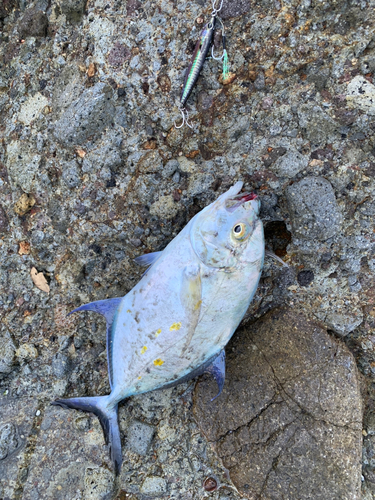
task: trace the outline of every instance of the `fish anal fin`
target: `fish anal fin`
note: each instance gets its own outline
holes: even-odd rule
[[[210,400],[213,401],[221,394],[224,386],[225,378],[225,350],[223,349],[211,364],[205,369],[205,373],[207,373],[213,376],[217,384],[218,388],[218,393],[215,397]]]
[[[106,334],[107,344],[107,354],[108,368],[109,378],[111,389],[112,387],[113,376],[112,355],[112,325],[117,311],[122,299],[120,296],[119,298],[115,298],[102,300],[90,303],[83,305],[76,309],[70,312],[69,315],[76,312],[86,311],[90,311],[98,313],[105,317],[106,321],[107,330]]]
[[[63,407],[65,409],[70,408],[93,413],[98,417],[102,427],[106,443],[108,446],[111,459],[114,465],[116,477],[120,473],[122,461],[121,439],[118,421],[118,405],[111,405],[109,402],[109,396],[86,397],[56,400],[50,404]]]

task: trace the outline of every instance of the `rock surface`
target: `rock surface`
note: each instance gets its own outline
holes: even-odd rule
[[[330,337],[322,326],[291,310],[275,310],[254,324],[238,332],[228,349],[226,384],[222,396],[211,403],[210,398],[215,392],[215,383],[208,379],[197,384],[194,411],[200,428],[217,450],[234,483],[245,498],[253,499],[326,500],[356,500],[361,498],[361,466],[362,414],[358,375],[354,360],[347,348]]]
[[[67,317],[68,311],[88,302],[127,294],[144,272],[132,260],[140,254],[162,250],[196,213],[241,178],[245,189],[258,191],[268,248],[284,260],[289,268],[267,258],[258,291],[243,320],[254,322],[282,304],[304,313],[312,321],[319,320],[333,338],[339,336],[354,356],[363,378],[364,433],[362,490],[365,500],[375,497],[374,437],[371,416],[375,409],[375,235],[374,231],[375,161],[373,90],[375,79],[374,7],[372,0],[324,2],[305,0],[270,1],[224,0],[222,12],[228,44],[230,78],[223,82],[221,62],[208,58],[187,104],[192,127],[174,128],[181,116],[176,105],[198,34],[210,16],[212,3],[204,0],[185,2],[125,0],[2,0],[0,6],[0,388],[3,400],[0,424],[2,440],[0,466],[0,498],[90,498],[144,500],[151,498],[199,499],[205,495],[221,500],[239,498],[216,453],[193,421],[191,385],[130,399],[121,406],[121,430],[125,461],[121,477],[114,481],[97,419],[48,407],[51,400],[60,397],[107,394],[108,390],[104,322],[92,313]],[[299,409],[293,408],[274,418],[293,420]],[[263,388],[275,389],[274,381],[265,370]],[[47,282],[40,290],[31,278],[37,275]],[[202,487],[205,480],[219,487],[210,493]],[[220,32],[215,35],[215,55],[220,54]],[[239,424],[248,413],[240,411],[232,419]]]

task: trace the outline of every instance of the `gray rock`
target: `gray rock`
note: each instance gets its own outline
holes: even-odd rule
[[[30,36],[35,37],[45,37],[47,33],[48,23],[48,18],[45,12],[42,8],[37,5],[34,5],[26,10],[20,22],[18,29],[19,34],[20,38],[25,38]]]
[[[58,4],[62,12],[67,15],[68,20],[73,21],[79,21],[80,17],[84,12],[86,6],[87,0],[63,0],[65,1]]]
[[[52,363],[52,369],[53,373],[57,378],[61,378],[65,377],[67,373],[68,373],[70,368],[70,364],[69,357],[66,355],[62,353],[57,353],[55,357],[53,358]]]
[[[148,495],[160,497],[160,496],[165,494],[167,490],[165,478],[154,476],[150,476],[145,479],[142,485],[141,490],[142,493]]]
[[[222,396],[211,403],[210,399],[216,390],[215,384],[209,377],[200,382],[196,388],[195,415],[202,430],[216,448],[237,487],[245,498],[302,500],[306,499],[323,500],[359,500],[361,488],[361,400],[358,376],[354,360],[345,346],[336,342],[321,326],[290,310],[276,310],[251,326],[238,332],[227,353],[227,376]]]
[[[52,109],[54,113],[58,115],[62,111],[66,109],[75,101],[79,98],[83,90],[83,81],[82,74],[77,66],[70,64],[64,67],[54,84],[52,98]]]
[[[238,17],[250,11],[251,5],[250,0],[231,0],[233,1],[223,3],[223,7],[219,15],[224,19],[226,19],[234,17]]]
[[[121,150],[120,152],[121,136],[115,134],[104,137],[102,142],[99,147],[96,148],[89,152],[84,158],[82,166],[82,172],[95,172],[103,168],[108,169],[115,172],[122,163]]]
[[[73,188],[77,187],[80,183],[81,181],[79,175],[78,165],[74,162],[71,162],[63,166],[62,178],[64,182],[68,188]]]
[[[308,155],[303,155],[296,151],[289,151],[288,153],[278,158],[274,165],[273,164],[272,170],[279,176],[283,176],[287,177],[292,178],[307,167],[309,160]]]
[[[113,495],[114,487],[114,475],[109,471],[102,467],[98,467],[92,468],[91,467],[86,469],[85,473],[84,484],[84,498],[88,500],[106,500]]]
[[[175,159],[171,159],[173,160],[169,160],[165,165],[162,172],[162,176],[165,178],[169,178],[173,176],[178,168],[179,168],[179,162]]]
[[[112,123],[115,111],[115,107],[112,100],[113,94],[113,90],[109,85],[99,82],[95,86],[84,91],[80,98],[69,106],[55,125],[54,134],[57,140],[66,146],[82,145],[88,138],[94,139],[99,137],[103,130]]]
[[[15,354],[15,347],[13,341],[8,333],[2,333],[0,340],[0,378],[5,375],[10,374],[13,368]]]
[[[298,110],[299,124],[303,131],[306,138],[315,145],[329,142],[331,135],[339,128],[335,121],[326,113],[323,110],[320,106],[313,106],[303,105]]]
[[[2,460],[13,453],[18,447],[17,430],[13,423],[8,423],[0,427],[0,460]]]
[[[342,219],[342,215],[336,201],[335,194],[331,185],[327,180],[321,177],[307,177],[290,186],[286,190],[286,194],[290,216],[294,234],[299,237],[314,240],[324,241],[336,235],[340,229]]]
[[[154,427],[137,421],[133,421],[130,426],[127,433],[127,447],[137,454],[141,455],[147,455],[155,432]]]
[[[27,461],[27,456],[25,444],[29,438],[32,429],[38,401],[34,398],[13,398],[1,397],[0,400],[0,452],[3,457],[0,461],[0,491],[4,499],[11,499],[16,498],[16,491],[20,480],[25,481],[24,466]]]
[[[23,498],[27,500],[31,500],[35,487],[39,499],[57,498],[55,500],[70,500],[78,495],[82,498],[96,500],[101,499],[113,489],[113,475],[110,471],[110,465],[108,461],[108,452],[103,446],[103,433],[97,418],[92,420],[92,427],[75,431],[70,417],[82,416],[82,414],[69,414],[61,408],[47,405],[41,426],[42,430],[39,435],[29,469],[29,474],[25,483]],[[43,458],[47,450],[50,450],[48,456],[48,468],[52,473],[43,476],[43,471],[47,464]]]
[[[40,171],[41,156],[35,153],[24,145],[22,141],[13,141],[8,145],[7,152],[7,165],[9,176],[13,184],[20,187],[25,193],[29,193],[35,190],[38,185],[38,174]]]
[[[0,204],[0,233],[6,232],[8,230],[9,226],[8,219],[5,211],[3,207]]]

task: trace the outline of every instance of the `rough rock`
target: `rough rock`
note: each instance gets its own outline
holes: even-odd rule
[[[209,401],[216,388],[214,383],[210,378],[199,382],[196,391],[194,411],[201,430],[214,445],[233,481],[246,499],[304,499],[359,500],[361,488],[361,398],[358,375],[354,360],[347,348],[330,337],[322,326],[291,310],[275,310],[254,324],[238,332],[228,348],[227,373],[223,394],[213,402]]]
[[[63,144],[67,146],[82,145],[88,138],[93,139],[98,138],[104,128],[111,125],[115,111],[112,99],[113,90],[110,86],[100,82],[93,87],[85,90],[78,100],[70,105],[57,122],[54,128],[54,133],[57,139]]]
[[[127,447],[132,450],[132,451],[141,455],[147,455],[154,435],[155,430],[152,426],[145,424],[141,422],[134,421],[130,426],[127,433]]]
[[[37,5],[33,5],[26,10],[20,22],[18,29],[19,34],[20,38],[33,37],[45,37],[47,33],[48,22],[48,18],[42,6]]]
[[[1,233],[6,232],[9,227],[8,219],[5,211],[3,207],[0,204],[0,231]]]
[[[14,362],[15,353],[16,349],[9,333],[4,331],[3,331],[1,335],[0,342],[0,377],[10,373],[12,371]]]
[[[40,155],[26,149],[21,141],[14,141],[9,144],[7,151],[8,156],[7,163],[7,167],[9,176],[12,182],[20,187],[25,193],[29,193],[33,192],[39,183],[38,175],[40,167],[41,157]]]
[[[375,195],[374,124],[371,101],[375,77],[374,32],[375,13],[371,1],[351,2],[272,1],[224,0],[220,16],[225,19],[230,78],[222,81],[222,62],[208,58],[187,103],[192,128],[175,129],[174,122],[181,123],[177,103],[198,35],[213,8],[207,0],[179,1],[57,0],[3,0],[0,4],[0,212],[0,349],[4,349],[0,390],[7,397],[37,404],[32,433],[25,433],[23,448],[13,476],[6,476],[7,493],[0,492],[0,498],[51,498],[65,495],[72,499],[98,493],[133,500],[150,500],[151,495],[140,492],[146,478],[163,478],[167,489],[153,498],[196,500],[209,493],[201,487],[207,478],[214,478],[219,488],[209,494],[213,500],[241,498],[226,475],[218,456],[192,420],[190,385],[128,399],[119,406],[125,463],[120,478],[112,484],[103,439],[98,426],[97,443],[104,460],[92,463],[86,438],[96,433],[97,419],[71,411],[60,413],[65,429],[58,440],[59,425],[43,432],[37,419],[44,419],[53,398],[107,394],[109,390],[105,346],[105,323],[95,314],[65,315],[83,303],[126,295],[138,281],[143,271],[132,260],[140,254],[162,250],[195,215],[237,181],[244,180],[244,190],[258,192],[268,248],[283,259],[288,268],[267,257],[258,289],[244,319],[253,322],[284,303],[325,325],[331,335],[341,336],[355,358],[364,380],[365,423],[375,407],[375,273],[374,204]],[[370,500],[375,496],[375,462],[372,456],[372,437],[369,433],[364,442],[363,494]],[[126,446],[134,421],[155,430],[146,456]],[[34,268],[48,281],[49,295],[34,285],[29,271]],[[81,456],[72,437],[85,435]],[[215,33],[215,55],[221,54],[221,33]],[[9,424],[8,418],[1,414],[0,426]],[[298,205],[289,195],[295,189]]]
[[[58,500],[76,498],[77,493],[86,494],[84,498],[101,499],[112,490],[113,482],[113,474],[108,471],[107,450],[103,448],[103,435],[98,419],[92,419],[89,429],[85,428],[81,431],[72,432],[72,420],[79,418],[83,414],[77,413],[68,416],[67,411],[57,407],[47,406],[45,414],[41,416],[40,433],[35,445],[35,450],[30,465],[29,473],[23,494],[24,500],[32,500],[36,498],[54,498]],[[47,452],[48,460],[44,458]],[[69,453],[63,451],[69,449]]]
[[[0,400],[1,419],[0,430],[0,497],[6,500],[12,500],[22,491],[25,475],[22,471],[29,466],[29,459],[30,443],[33,441],[32,434],[37,429],[38,419],[36,415],[38,403],[35,399],[29,398],[24,398],[20,399],[3,397]]]
[[[151,207],[149,212],[153,215],[156,215],[163,219],[168,219],[172,218],[178,213],[179,207],[172,195],[170,195],[160,197]]]
[[[36,94],[29,98],[22,106],[20,111],[18,115],[18,120],[28,126],[33,120],[37,118],[39,114],[48,103],[48,99],[40,93],[36,93]]]
[[[303,155],[295,151],[291,151],[277,159],[272,168],[278,176],[284,176],[292,178],[307,167],[308,163],[308,157]]]
[[[348,92],[346,99],[350,108],[357,108],[371,115],[375,115],[375,86],[362,76],[358,75],[350,81],[347,88]]]
[[[290,186],[285,190],[293,228],[295,234],[302,238],[323,240],[324,241],[333,236],[339,231],[342,219],[333,188],[327,180],[321,177],[308,177]]]

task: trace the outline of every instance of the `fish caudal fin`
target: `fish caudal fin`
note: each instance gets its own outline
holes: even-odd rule
[[[120,432],[118,422],[118,404],[114,406],[110,404],[109,405],[108,396],[103,396],[101,397],[86,397],[67,399],[60,399],[53,402],[50,404],[66,408],[70,408],[93,413],[98,417],[103,430],[106,444],[109,445],[109,453],[114,465],[116,475],[118,475],[121,469],[122,460],[122,456]]]

